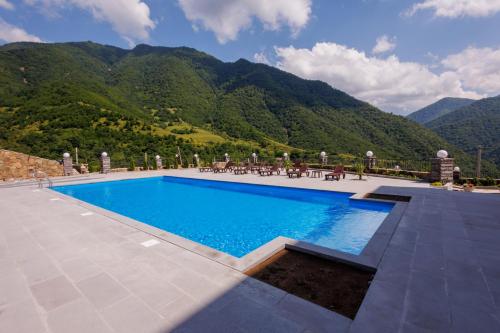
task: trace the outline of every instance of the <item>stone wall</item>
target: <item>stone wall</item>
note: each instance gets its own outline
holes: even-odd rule
[[[36,171],[41,171],[51,177],[63,175],[63,167],[58,161],[50,160],[38,157],[7,150],[0,149],[0,181],[4,180],[24,178],[32,178]]]

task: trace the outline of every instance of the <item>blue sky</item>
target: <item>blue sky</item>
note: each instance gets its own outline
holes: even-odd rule
[[[22,40],[57,42],[88,40],[128,48],[139,43],[167,46],[189,46],[209,53],[225,61],[234,61],[240,58],[264,62],[308,79],[320,79],[359,98],[372,103],[386,111],[405,114],[445,96],[478,98],[500,94],[500,0],[490,0],[479,6],[476,0],[461,0],[450,6],[450,0],[352,0],[348,1],[316,0],[130,0],[0,0],[0,43]]]

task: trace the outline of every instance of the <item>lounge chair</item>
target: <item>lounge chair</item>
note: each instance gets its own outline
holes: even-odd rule
[[[334,170],[333,172],[325,174],[325,180],[335,180],[339,181],[341,176],[342,176],[343,179],[345,179],[345,174],[344,167],[341,165],[337,165]]]
[[[294,168],[287,171],[287,174],[289,178],[293,178],[294,176],[298,178],[302,177],[303,174],[306,174],[306,176],[309,176],[309,172],[308,167],[306,164],[300,164],[299,167]]]
[[[226,168],[227,162],[215,162],[213,165],[212,169],[214,173],[218,173],[225,172],[228,170]]]
[[[265,168],[263,168],[259,170],[259,174],[262,176],[269,176],[274,174],[272,173],[276,173],[278,176],[280,173],[280,169],[278,165],[273,165],[273,166]]]

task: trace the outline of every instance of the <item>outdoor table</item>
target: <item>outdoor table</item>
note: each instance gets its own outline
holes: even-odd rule
[[[311,170],[311,176],[309,177],[314,178],[321,178],[322,176],[322,170]]]

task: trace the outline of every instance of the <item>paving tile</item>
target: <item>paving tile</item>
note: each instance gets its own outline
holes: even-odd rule
[[[63,276],[57,277],[31,286],[31,290],[39,305],[43,307],[47,312],[60,306],[75,300],[81,296],[69,281],[68,279]]]
[[[40,252],[32,255],[29,259],[21,261],[19,264],[21,270],[25,276],[28,283],[30,285],[61,275],[61,271],[55,266],[53,262],[49,257],[44,254]]]
[[[25,300],[14,303],[4,304],[0,304],[0,332],[11,333],[9,332],[22,333],[40,333],[47,332],[41,318],[32,300],[30,299]]]
[[[157,314],[153,312],[141,301],[135,297],[129,297],[102,310],[101,312],[104,319],[116,332],[124,333],[151,332],[161,332],[160,329],[162,322],[162,318]]]
[[[449,330],[451,323],[451,313],[448,302],[445,299],[437,302],[435,298],[425,294],[417,294],[409,293],[405,303],[405,307],[406,311],[404,321],[421,328],[438,332],[443,332]]]
[[[278,303],[279,314],[296,323],[299,327],[303,327],[314,332],[331,332],[333,328],[337,332],[346,332],[351,324],[351,320],[341,315],[323,308],[317,305],[290,294],[288,294]],[[271,330],[271,326],[267,326],[267,331]]]
[[[0,275],[0,306],[2,305],[14,303],[22,300],[30,298],[30,292],[21,273],[14,270],[7,273]]]
[[[66,274],[71,279],[76,282],[89,277],[94,276],[102,272],[101,268],[87,259],[83,257],[76,257],[76,258],[64,261],[60,265],[62,269]]]
[[[123,298],[127,297],[130,293],[126,290],[117,282],[107,274],[101,273],[99,275],[85,279],[77,283],[77,286],[86,297],[99,309],[103,308],[112,304]]]
[[[495,332],[500,332],[500,319],[497,314],[479,311],[473,308],[453,305],[452,308],[452,331],[458,333]]]
[[[93,306],[83,299],[80,299],[62,306],[50,312],[47,318],[48,325],[53,333],[65,333],[69,332],[76,333],[85,333],[89,332],[96,333],[111,333],[112,331],[102,319],[98,313],[94,310]]]

